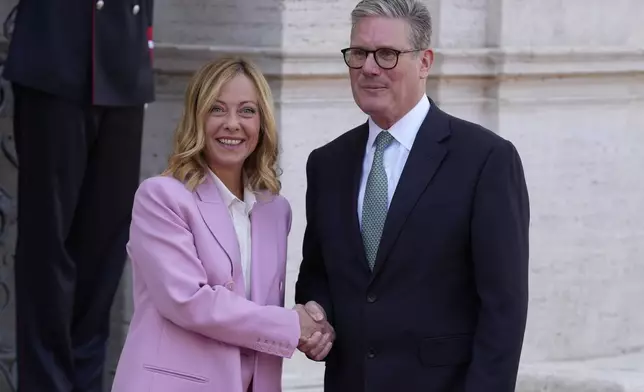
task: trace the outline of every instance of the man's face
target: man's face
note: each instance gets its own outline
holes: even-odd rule
[[[384,69],[376,63],[375,54],[369,54],[361,69],[350,69],[350,79],[354,99],[363,112],[371,116],[374,121],[383,129],[387,129],[414,107],[420,98],[425,92],[425,81],[433,60],[433,54],[431,50],[399,54],[396,66],[391,69]],[[378,17],[369,17],[362,20],[356,24],[352,32],[351,41],[351,47],[369,50],[375,50],[385,48],[401,51],[406,51],[418,49],[411,46],[409,25],[405,20],[401,19]]]

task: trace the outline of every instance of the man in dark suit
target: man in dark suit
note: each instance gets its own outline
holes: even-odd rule
[[[139,183],[141,143],[145,104],[153,100],[152,41],[153,0],[20,0],[15,25],[3,76],[11,82],[14,94],[14,131],[19,167],[18,234],[15,265],[18,379],[20,392],[102,391],[102,376],[110,323],[110,308],[123,270],[133,196]]]
[[[529,203],[521,160],[513,144],[484,128],[445,113],[425,95],[426,79],[434,58],[430,49],[431,19],[427,8],[418,0],[362,0],[352,12],[351,48],[343,50],[356,103],[369,117],[368,121],[311,153],[307,165],[306,225],[302,262],[296,287],[296,303],[322,307],[337,336],[326,358],[325,392],[459,392],[514,392],[525,327],[528,298],[528,249]],[[330,334],[314,337],[300,348],[319,360]]]

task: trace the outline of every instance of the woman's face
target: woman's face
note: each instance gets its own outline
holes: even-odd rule
[[[251,80],[245,74],[239,74],[222,86],[219,96],[211,110],[205,123],[206,145],[206,157],[209,165],[213,171],[241,171],[245,160],[250,156],[257,146],[260,131],[261,121],[259,111],[257,92]]]

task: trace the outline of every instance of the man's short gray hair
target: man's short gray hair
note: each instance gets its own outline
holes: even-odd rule
[[[352,11],[351,16],[353,29],[361,19],[369,17],[377,17],[398,18],[406,20],[410,27],[410,43],[413,49],[429,49],[431,42],[432,24],[430,12],[424,4],[418,0],[361,0]]]

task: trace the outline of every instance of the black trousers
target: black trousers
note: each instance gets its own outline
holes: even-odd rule
[[[88,392],[101,391],[110,321],[110,308],[124,268],[133,197],[139,183],[141,145],[144,107],[102,107],[78,104],[39,91],[14,84],[14,135],[19,165],[18,184],[18,234],[15,259],[18,376],[19,392]]]

